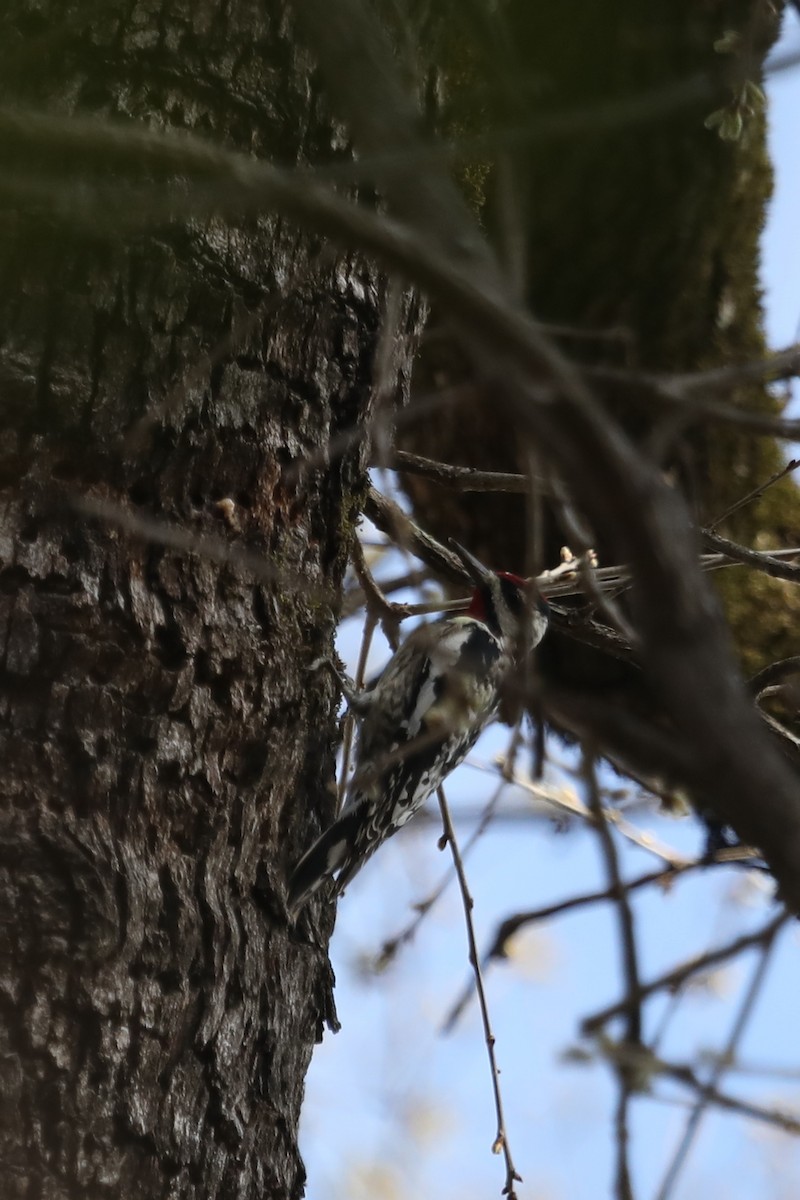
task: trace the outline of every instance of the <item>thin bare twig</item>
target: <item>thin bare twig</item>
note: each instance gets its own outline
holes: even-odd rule
[[[728,1061],[732,1060],[758,998],[775,945],[778,932],[788,920],[788,913],[782,912],[777,920],[763,932],[761,951],[756,967],[743,999],[724,1049],[717,1064],[712,1070],[708,1080],[701,1088],[695,1105],[688,1119],[683,1135],[657,1194],[656,1200],[668,1200],[687,1158],[711,1094],[716,1091],[723,1075]]]
[[[454,867],[440,882],[426,899],[414,905],[416,913],[413,919],[397,934],[385,941],[377,957],[378,964],[383,968],[391,961],[401,946],[411,941],[424,918],[445,892],[455,874]],[[501,778],[488,801],[483,807],[477,824],[463,845],[461,855],[464,860],[484,833],[495,816],[496,810],[507,784],[514,781],[506,770],[506,764],[510,759],[520,733],[520,721],[518,720],[513,728],[509,752],[504,763],[501,759]],[[466,765],[476,765],[468,759]],[[443,1028],[446,1033],[449,1027],[445,1024]]]
[[[508,942],[521,928],[595,903],[616,900],[616,888],[607,888],[577,896],[542,907],[513,914],[503,920],[496,930],[491,942],[481,958],[482,969],[486,970],[492,961],[507,958]],[[680,875],[709,866],[745,861],[755,853],[748,848],[736,847],[723,849],[713,859],[687,860],[669,860],[669,866],[645,874],[620,886],[626,894],[652,884],[656,884],[666,888]],[[443,1028],[447,1033],[455,1026],[472,998],[474,991],[472,984],[467,984],[454,1001],[443,1023]],[[645,846],[651,852],[665,855],[652,846]]]
[[[443,546],[434,538],[426,533],[394,502],[374,488],[370,488],[365,499],[364,512],[370,521],[385,534],[412,552],[429,567],[454,582],[463,582],[467,577],[462,563],[455,554]]]
[[[756,706],[763,720],[768,726],[781,740],[785,752],[794,756],[796,761],[800,755],[800,737],[764,708],[762,701],[774,695],[780,696],[784,691],[784,686],[787,679],[800,674],[800,656],[791,656],[767,666],[749,681],[749,686],[755,697]]]
[[[749,687],[756,697],[760,696],[766,689],[782,683],[787,679],[800,673],[800,654],[775,662],[760,671],[749,680]]]
[[[322,468],[344,456],[348,451],[353,450],[372,437],[387,418],[383,410],[353,425],[346,427],[312,450],[307,450],[303,456],[285,469],[284,477],[288,484],[297,481],[305,473]],[[414,394],[407,407],[392,413],[392,422],[395,430],[445,408],[451,408],[460,400],[461,390],[455,387],[421,394]]]
[[[450,847],[461,893],[469,948],[469,960],[474,972],[491,1072],[497,1124],[497,1132],[492,1148],[494,1153],[503,1153],[506,1167],[506,1179],[502,1194],[508,1196],[510,1200],[518,1200],[514,1184],[522,1180],[514,1166],[506,1130],[495,1048],[495,1037],[492,1028],[478,954],[475,933],[471,915],[474,904],[470,891],[444,791],[440,786],[437,791],[445,837]]]
[[[693,976],[715,967],[749,948],[763,944],[772,937],[787,918],[783,908],[779,914],[759,930],[739,937],[723,946],[691,959],[647,984],[642,985],[635,999],[639,1003],[659,991],[677,987]],[[628,997],[585,1018],[581,1023],[581,1030],[586,1035],[591,1035],[610,1020],[625,1013],[628,1006]]]
[[[617,1200],[633,1200],[633,1191],[629,1163],[629,1127],[628,1116],[632,1091],[626,1072],[618,1071],[617,1076],[619,1091],[614,1121],[616,1145],[617,1149],[616,1190]]]
[[[429,534],[425,533],[397,504],[372,487],[368,493],[364,508],[365,514],[386,535],[399,540],[434,571],[456,581],[464,581],[466,577],[462,566],[456,556]],[[754,567],[793,581],[800,580],[800,567],[787,564],[782,560],[800,556],[800,547],[776,550],[767,554],[747,549],[707,531],[703,531],[703,538],[715,548],[715,552],[698,556],[702,570],[713,570],[737,564]],[[577,578],[579,563],[576,559],[537,576],[537,587],[551,598],[580,594],[585,588]],[[630,569],[625,565],[593,568],[593,577],[599,587],[615,589],[631,581]],[[577,625],[572,625],[575,636],[579,636]]]
[[[641,1010],[639,998],[641,991],[633,914],[626,889],[621,878],[617,853],[600,796],[593,755],[584,747],[582,773],[595,829],[599,837],[606,871],[609,893],[617,906],[626,990],[626,1040],[635,1044],[641,1041]]]
[[[794,346],[763,359],[679,376],[664,376],[602,366],[584,368],[586,380],[614,388],[615,398],[639,404],[657,402],[689,421],[711,420],[734,426],[748,432],[794,441],[800,439],[800,420],[782,417],[709,398],[705,393],[727,391],[748,382],[770,382],[796,377],[800,371],[800,347]]]
[[[598,1049],[601,1058],[624,1062],[626,1070],[648,1084],[660,1078],[667,1078],[704,1095],[706,1101],[721,1109],[771,1126],[789,1134],[800,1135],[800,1115],[784,1110],[766,1108],[722,1091],[698,1078],[695,1067],[686,1063],[675,1063],[661,1058],[645,1045],[634,1045],[628,1042],[615,1042],[604,1038]],[[742,1065],[732,1060],[722,1052],[713,1057],[713,1066],[722,1063],[727,1073],[742,1071]],[[651,1090],[648,1085],[647,1098],[664,1103],[672,1103],[668,1098]],[[579,1062],[586,1061],[589,1056],[581,1049],[576,1056]]]
[[[800,467],[800,459],[792,459],[786,466],[773,474],[763,483],[750,491],[733,504],[708,526],[710,532],[715,532],[718,526],[735,513],[748,504],[764,495],[766,491],[776,483]]]
[[[364,512],[378,529],[405,545],[434,571],[456,581],[466,580],[465,572],[457,557],[419,527],[401,508],[374,488],[367,493]],[[742,547],[709,531],[702,531],[703,538],[714,548],[714,553],[699,555],[699,564],[702,570],[713,570],[736,564],[751,566],[794,581],[800,580],[800,568],[784,563],[784,559],[800,556],[800,547],[780,549],[766,554]],[[538,588],[551,598],[580,594],[585,589],[577,579],[578,560],[573,563],[566,563],[537,577]],[[592,575],[602,588],[615,588],[632,581],[629,566],[596,567]]]
[[[381,582],[380,587],[383,596],[388,599],[395,592],[407,589],[418,589],[430,578],[425,570],[411,570],[393,578]],[[359,586],[352,586],[347,588],[342,605],[341,614],[343,620],[353,615],[366,605],[366,596],[364,590]],[[406,615],[412,615],[420,610],[420,605],[397,606],[410,611]],[[443,608],[449,602],[443,602]],[[440,611],[438,607],[432,611]],[[433,606],[425,605],[426,609]]]
[[[383,968],[389,964],[402,946],[410,942],[422,922],[447,889],[455,874],[454,866],[445,875],[440,882],[424,900],[415,904],[415,915],[397,934],[385,940],[376,958],[379,968]],[[485,831],[493,816],[506,784],[506,780],[502,779],[482,811],[479,822],[463,845],[462,858],[466,858],[473,847]],[[447,1032],[446,1024],[443,1031]]]
[[[751,566],[770,576],[796,583],[800,581],[800,566],[784,562],[777,554],[755,551],[724,538],[704,528],[701,532],[702,539],[705,545],[729,558],[746,565]]]
[[[743,363],[735,363],[696,372],[668,376],[667,384],[672,390],[692,394],[714,391],[728,391],[747,382],[773,382],[795,378],[800,371],[800,345],[794,343],[785,348],[758,359]]]
[[[712,1084],[699,1079],[692,1067],[682,1064],[674,1064],[658,1059],[647,1067],[658,1075],[663,1075],[702,1093],[704,1099],[717,1107],[772,1126],[790,1134],[800,1135],[800,1116],[783,1110],[765,1108],[724,1092]],[[724,1051],[717,1058],[717,1062],[723,1062],[728,1073],[737,1068],[737,1064],[725,1060]]]
[[[443,486],[465,492],[498,492],[512,494],[524,494],[530,489],[529,475],[479,470],[475,468],[454,465],[437,461],[404,451],[395,450],[393,456],[393,465],[398,471],[425,477]]]
[[[482,960],[484,967],[490,959],[506,957],[506,944],[522,927],[555,917],[596,903],[610,901],[616,897],[611,887],[575,896],[535,909],[517,913],[505,918],[497,929],[491,943]],[[734,847],[721,850],[713,858],[694,859],[648,872],[621,884],[628,894],[653,884],[668,889],[678,877],[698,870],[740,862],[745,862],[755,853],[747,848]]]
[[[397,605],[389,601],[375,580],[367,565],[360,540],[356,536],[352,542],[351,558],[354,570],[366,599],[367,610],[380,620],[383,631],[393,651],[397,649],[399,638],[399,623],[402,618],[408,615],[407,606]]]
[[[588,822],[594,822],[590,811],[573,790],[562,787],[556,789],[547,787],[540,782],[514,774],[509,777],[514,784],[555,808]],[[615,824],[622,836],[636,845],[673,866],[683,863],[687,860],[671,847],[649,835],[644,834],[626,821],[616,809],[610,807],[605,810],[606,820]]]
[[[617,907],[624,972],[628,1000],[625,1042],[637,1046],[641,1040],[641,1007],[636,998],[641,991],[633,914],[628,894],[622,881],[616,847],[608,825],[597,782],[594,758],[584,746],[582,770],[587,792],[589,806],[600,841],[608,880],[608,889]],[[633,1195],[628,1156],[629,1142],[628,1113],[634,1078],[621,1059],[616,1061],[615,1073],[619,1091],[615,1116],[616,1166],[616,1188],[617,1200],[633,1200]]]

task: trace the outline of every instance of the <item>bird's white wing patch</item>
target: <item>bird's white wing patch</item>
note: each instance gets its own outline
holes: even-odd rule
[[[429,677],[419,692],[414,708],[409,716],[407,730],[409,740],[419,734],[422,722],[426,714],[435,702],[437,698],[437,690],[441,685],[441,681]]]
[[[448,672],[454,669],[460,658],[464,644],[469,637],[471,628],[456,618],[452,623],[453,628],[435,641],[432,640],[428,652],[431,668],[428,678],[420,690],[416,703],[408,719],[407,731],[409,740],[419,734],[425,717],[441,697],[442,683]]]

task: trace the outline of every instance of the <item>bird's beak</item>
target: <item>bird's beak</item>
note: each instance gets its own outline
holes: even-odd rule
[[[473,555],[456,541],[452,537],[449,541],[450,546],[461,560],[472,580],[478,585],[485,583],[491,576],[492,572],[487,568]]]

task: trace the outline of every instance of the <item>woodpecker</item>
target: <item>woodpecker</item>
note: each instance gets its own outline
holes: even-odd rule
[[[462,547],[452,543],[475,585],[467,613],[418,627],[408,636],[372,687],[356,694],[344,679],[341,683],[352,710],[360,720],[356,765],[341,815],[317,840],[296,865],[289,884],[289,909],[295,913],[328,878],[336,875],[333,893],[336,897],[381,844],[412,818],[423,803],[467,754],[497,709],[503,681],[515,656],[538,645],[547,630],[549,609],[533,583],[513,574],[491,572]]]

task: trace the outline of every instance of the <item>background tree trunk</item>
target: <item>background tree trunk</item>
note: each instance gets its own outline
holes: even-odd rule
[[[736,108],[744,79],[756,83],[778,28],[780,9],[762,0],[626,2],[613,11],[586,0],[565,7],[513,2],[488,18],[476,4],[446,73],[448,119],[457,135],[494,123],[497,143],[482,169],[464,168],[494,242],[537,318],[559,330],[558,340],[571,359],[587,367],[677,374],[760,359],[764,353],[758,243],[772,182],[762,113],[745,114],[741,139],[726,142],[704,124],[713,111]],[[648,446],[688,497],[699,524],[711,521],[782,466],[785,454],[775,441],[726,426],[680,419],[631,386],[590,376],[591,386],[639,442]],[[402,447],[433,458],[491,470],[520,471],[531,465],[498,409],[494,392],[480,385],[441,322],[434,323],[415,369],[414,392],[423,397],[448,389],[451,398],[400,429]],[[421,522],[435,534],[459,536],[487,561],[513,570],[525,566],[531,552],[530,513],[522,496],[456,493],[417,476],[405,478]],[[717,577],[740,653],[749,672],[795,652],[792,629],[799,596],[789,584],[754,572],[728,572]],[[797,544],[800,516],[797,488],[788,478],[736,514],[725,526],[728,536],[765,547]],[[557,634],[548,639],[541,656],[554,680],[605,688],[621,684],[618,668]],[[744,382],[724,397],[743,407],[775,413],[782,405],[764,384]],[[539,567],[553,566],[570,533],[550,517],[536,555]],[[718,45],[731,32],[727,54]]]
[[[123,238],[131,195],[121,189],[102,223],[47,217],[31,197],[4,199],[0,213],[0,474],[3,513],[0,547],[0,771],[2,786],[0,1006],[1,1074],[0,1192],[6,1197],[287,1197],[300,1195],[304,1176],[295,1138],[305,1072],[323,1022],[335,1023],[326,946],[333,918],[313,908],[293,931],[283,907],[287,871],[333,809],[335,698],[327,675],[309,677],[308,664],[331,647],[339,588],[364,479],[359,445],[330,463],[325,447],[369,417],[385,301],[382,277],[358,256],[338,256],[276,220],[182,222]],[[297,45],[281,4],[117,4],[33,5],[12,0],[0,17],[1,101],[63,113],[88,112],[195,130],[217,142],[289,162],[342,144],[321,109],[309,61]],[[198,535],[249,550],[265,570],[190,552]],[[412,339],[401,336],[391,366],[403,391]],[[90,520],[73,506],[88,497],[108,519]],[[404,303],[403,335],[416,327],[417,311]]]

